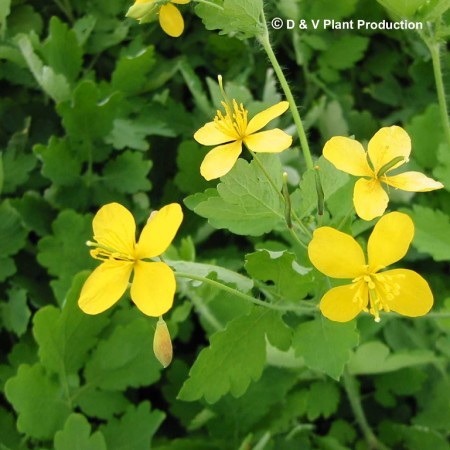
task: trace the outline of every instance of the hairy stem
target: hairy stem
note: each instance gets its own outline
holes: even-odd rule
[[[291,90],[270,43],[269,32],[267,27],[266,20],[263,13],[262,21],[264,29],[262,35],[258,38],[263,47],[274,69],[287,100],[289,103],[294,122],[296,126],[307,169],[313,169],[313,162],[308,142],[302,121],[295,101]]]
[[[301,307],[299,306],[295,307],[291,305],[280,305],[266,302],[255,298],[238,290],[224,284],[215,280],[193,274],[182,272],[176,271],[175,274],[178,277],[202,282],[210,285],[229,293],[247,301],[256,305],[279,311],[289,311],[306,312],[311,313],[311,307]]]

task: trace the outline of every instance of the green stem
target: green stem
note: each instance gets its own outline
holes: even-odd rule
[[[313,169],[313,162],[309,146],[306,135],[300,115],[291,90],[270,43],[269,33],[264,15],[263,13],[262,20],[264,28],[263,32],[259,39],[274,69],[287,100],[289,103],[294,122],[296,126],[301,146],[305,160],[308,169]]]
[[[266,302],[255,298],[238,290],[221,283],[215,280],[193,274],[182,272],[176,271],[175,274],[177,277],[182,278],[198,281],[205,283],[222,290],[256,305],[279,311],[289,311],[306,312],[311,313],[311,307],[294,307],[291,305],[279,305]]]
[[[344,371],[343,378],[345,391],[346,391],[352,410],[356,420],[366,440],[369,449],[388,450],[388,448],[377,439],[368,422],[363,409],[362,406],[359,390],[355,378],[346,371]]]
[[[224,10],[223,6],[217,4],[212,2],[210,2],[206,0],[193,0],[197,3],[199,3],[207,5],[213,7],[222,11]]]
[[[440,46],[438,42],[434,41],[428,46],[431,54],[434,74],[437,93],[442,123],[448,146],[450,150],[450,126],[449,115],[447,106],[445,90],[443,80],[442,70],[440,58]]]

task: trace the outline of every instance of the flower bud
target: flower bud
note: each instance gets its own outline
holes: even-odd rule
[[[165,368],[169,366],[172,360],[173,355],[173,351],[171,339],[167,325],[165,321],[160,317],[157,323],[153,343],[153,350],[156,357],[163,367]]]

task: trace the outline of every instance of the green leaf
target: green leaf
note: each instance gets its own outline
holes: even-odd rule
[[[57,110],[62,118],[64,126],[69,135],[76,139],[93,140],[105,137],[112,129],[121,97],[120,93],[116,92],[105,99],[101,98],[101,94],[94,82],[87,80],[83,80],[76,88],[73,93],[72,101],[66,101],[57,105]]]
[[[0,450],[6,450],[21,449],[20,445],[21,437],[17,431],[16,427],[15,418],[12,413],[8,411],[2,407],[0,407]]]
[[[255,307],[249,315],[236,318],[229,323],[226,329],[213,335],[210,340],[210,347],[202,350],[191,369],[187,380],[184,384],[179,394],[179,399],[186,401],[193,401],[204,397],[208,403],[215,403],[223,396],[229,392],[235,397],[239,397],[245,393],[251,382],[260,379],[266,360],[266,335],[273,344],[282,349],[287,350],[290,342],[290,331],[283,322],[279,313],[265,308]],[[214,383],[209,382],[214,379]]]
[[[439,108],[437,104],[430,104],[422,114],[414,116],[405,127],[411,138],[412,144],[412,158],[418,162],[423,168],[432,169],[437,166],[437,150],[441,142],[445,142],[445,138],[440,116]],[[434,148],[434,152],[429,150]]]
[[[226,175],[222,177],[217,189],[218,196],[213,196],[198,204],[194,209],[197,214],[208,219],[209,223],[214,227],[220,229],[225,228],[236,234],[255,236],[259,236],[274,229],[279,222],[284,222],[284,207],[282,202],[255,161],[249,163],[239,158],[232,170]],[[270,176],[274,179],[277,188],[281,191],[282,183],[282,171],[280,162],[278,157],[273,155],[258,155]]]
[[[330,67],[337,70],[342,70],[352,68],[356,63],[362,59],[369,44],[369,38],[361,36],[351,35],[345,35],[339,39],[334,39],[323,53],[320,59]]]
[[[12,275],[16,272],[16,266],[13,259],[8,257],[0,257],[0,282],[2,282]]]
[[[68,418],[64,426],[64,429],[57,432],[54,438],[54,450],[106,450],[107,448],[105,440],[101,432],[97,431],[91,435],[91,427],[85,417],[80,414],[71,414]]]
[[[426,350],[412,350],[398,351],[392,354],[388,347],[382,343],[377,341],[372,341],[365,343],[358,347],[350,360],[348,364],[348,369],[351,374],[368,374],[383,373],[398,370],[407,367],[432,363],[439,361],[432,351]]]
[[[36,165],[36,157],[30,153],[27,146],[29,137],[30,126],[31,122],[30,119],[26,119],[22,129],[21,128],[12,135],[5,150],[2,155],[3,175],[3,193],[12,193],[20,186],[24,185],[29,180],[29,174]]]
[[[67,25],[61,21],[58,17],[54,16],[50,18],[49,30],[49,34],[42,46],[42,52],[49,66],[57,73],[65,76],[69,83],[73,83],[76,79],[81,69],[82,63],[82,51],[74,31],[69,29]]]
[[[151,184],[148,177],[152,164],[152,160],[144,160],[142,153],[128,150],[122,153],[115,159],[109,161],[105,167],[102,178],[105,185],[111,189],[124,193],[135,193],[141,191],[148,192],[151,188]]]
[[[33,152],[43,161],[42,174],[56,184],[62,186],[72,185],[79,180],[81,172],[82,161],[80,157],[76,155],[67,139],[61,139],[51,135],[48,145],[38,144],[33,147]]]
[[[109,135],[105,137],[105,142],[112,145],[116,149],[130,148],[143,151],[149,149],[149,143],[146,137],[154,135],[157,136],[174,137],[178,133],[171,129],[164,118],[158,118],[156,113],[150,116],[148,112],[142,112],[142,116],[135,119],[115,119],[112,130]]]
[[[71,210],[63,210],[52,224],[53,235],[43,237],[38,243],[38,250],[37,259],[40,264],[48,269],[49,274],[58,278],[58,282],[53,284],[54,289],[58,299],[62,301],[67,290],[71,284],[73,275],[83,270],[95,267],[95,261],[90,255],[85,243],[92,237],[92,230],[91,225],[92,219],[92,215],[81,215]]]
[[[29,191],[24,193],[20,199],[16,198],[11,200],[12,205],[20,214],[25,226],[35,232],[40,236],[50,234],[51,230],[51,224],[54,218],[54,215],[51,207],[41,195],[33,191]]]
[[[313,210],[317,208],[317,192],[315,178],[315,170],[307,170],[300,183],[300,187],[292,194],[291,198],[292,206],[295,210],[300,218],[310,215]],[[324,195],[325,202],[335,193],[341,188],[345,186],[349,179],[349,175],[337,169],[328,161],[324,158],[320,157],[316,164],[319,168],[319,173]]]
[[[288,251],[276,252],[265,250],[261,250],[246,255],[246,260],[245,267],[247,271],[252,277],[266,282],[271,281],[274,285],[273,291],[281,298],[288,301],[297,301],[305,298],[312,287],[312,278],[311,269],[305,268],[301,266],[295,261],[296,256]]]
[[[28,308],[27,301],[27,292],[22,289],[13,288],[8,291],[8,303],[0,303],[0,319],[6,329],[13,332],[18,336],[22,335],[26,332],[29,319],[31,315],[30,309]]]
[[[66,399],[62,397],[62,390],[60,384],[52,378],[49,378],[44,369],[39,363],[32,366],[23,363],[19,368],[16,376],[8,380],[5,386],[5,392],[7,400],[11,403],[18,415],[17,427],[20,432],[37,439],[52,439],[56,431],[62,428],[66,419],[71,412],[70,408]]]
[[[269,423],[266,419],[273,410],[281,410],[285,405],[290,389],[297,383],[297,376],[294,371],[287,371],[280,369],[271,367],[267,367],[259,380],[251,385],[243,396],[237,399],[228,395],[223,398],[211,408],[215,417],[208,421],[207,425],[209,432],[213,437],[217,437],[225,439],[234,437],[238,433],[241,437],[255,430],[262,421],[265,425]]]
[[[165,413],[158,410],[151,411],[149,401],[141,402],[137,407],[130,406],[125,414],[119,419],[113,419],[100,428],[105,437],[108,450],[147,450],[152,447],[152,439],[165,417]]]
[[[110,420],[114,416],[123,413],[129,405],[130,403],[126,397],[124,392],[116,391],[105,391],[97,389],[88,389],[80,392],[77,398],[77,403],[83,412],[88,416],[106,420]]]
[[[306,5],[306,9],[305,13],[311,18],[316,20],[319,19],[330,19],[339,20],[350,15],[355,11],[358,0],[341,0],[337,2],[333,0],[316,0]]]
[[[450,189],[450,154],[449,147],[445,143],[441,143],[436,152],[437,154],[438,164],[434,167],[433,171],[433,175],[437,178],[438,181],[441,181],[444,186],[444,190],[445,188],[448,192]]]
[[[122,390],[128,387],[137,387],[150,385],[159,379],[161,368],[153,355],[152,346],[155,325],[142,317],[124,326],[117,326],[107,340],[100,341],[85,367],[85,377],[87,382],[104,390]]]
[[[295,331],[293,339],[293,345],[296,356],[302,356],[307,367],[324,373],[337,380],[342,375],[345,365],[351,357],[351,349],[358,344],[359,336],[356,327],[355,321],[344,323],[339,323],[330,321],[320,315],[317,319],[300,324]]]
[[[404,19],[413,19],[416,13],[424,4],[424,0],[377,0],[381,5],[397,18]]]
[[[22,224],[20,214],[9,204],[11,203],[7,200],[0,203],[0,255],[3,257],[16,254],[25,245],[27,233]]]
[[[39,346],[39,357],[42,364],[49,370],[58,373],[64,378],[67,374],[77,373],[83,366],[89,351],[97,344],[100,331],[109,323],[108,315],[90,316],[83,313],[79,308],[77,303],[81,289],[87,277],[86,272],[78,274],[74,279],[72,286],[66,297],[62,310],[51,305],[41,308],[35,315],[33,319],[33,334]]]
[[[336,412],[339,404],[340,392],[336,385],[327,381],[319,381],[312,384],[309,389],[307,399],[307,416],[310,421],[314,421],[321,416],[326,419]]]
[[[44,92],[52,98],[57,103],[64,101],[70,98],[70,89],[69,84],[65,76],[57,73],[50,67],[43,64],[39,57],[35,54],[32,43],[29,36],[25,35],[21,35],[18,39],[18,45],[25,60],[34,77]]]
[[[205,115],[207,117],[214,114],[214,109],[210,103],[207,96],[202,87],[202,84],[199,77],[197,76],[192,67],[187,59],[182,59],[179,63],[179,69],[182,75],[187,86],[192,94],[195,101],[196,105]]]
[[[260,21],[263,9],[263,0],[224,0],[222,6],[223,10],[203,4],[196,5],[196,13],[202,20],[207,30],[221,30],[219,34],[227,34],[241,38],[248,38],[260,35],[263,29]]]
[[[413,220],[415,228],[415,232],[413,242],[413,246],[423,253],[430,254],[435,261],[445,261],[450,260],[450,244],[448,237],[450,234],[450,217],[441,211],[418,205],[415,205],[412,210],[405,211]]]
[[[6,18],[7,18],[10,13],[11,1],[12,0],[4,0],[0,5],[0,36],[3,41],[6,32],[7,24]]]
[[[119,90],[124,92],[129,95],[135,95],[140,93],[145,90],[146,85],[149,81],[149,74],[155,63],[154,48],[153,46],[148,46],[141,49],[136,53],[132,55],[124,55],[117,61],[115,69],[112,74],[111,81],[111,87],[115,90]]]
[[[176,185],[183,193],[192,194],[205,190],[209,186],[209,182],[204,179],[199,172],[199,168],[204,157],[209,150],[205,147],[200,145],[194,141],[185,141],[180,144],[177,153],[177,163],[178,171],[174,180]]]

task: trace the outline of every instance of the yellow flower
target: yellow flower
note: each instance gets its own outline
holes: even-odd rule
[[[393,212],[382,217],[375,226],[368,242],[368,259],[367,263],[362,249],[353,237],[329,227],[321,227],[314,231],[313,238],[308,247],[308,254],[312,264],[320,271],[331,278],[352,279],[352,283],[330,289],[321,299],[320,308],[324,316],[333,321],[344,322],[351,320],[363,310],[370,312],[378,323],[380,311],[394,311],[405,316],[414,317],[425,315],[433,306],[433,296],[428,284],[421,276],[412,270],[396,269],[380,272],[385,267],[400,260],[406,253],[414,235],[414,225],[410,217],[403,213]]]
[[[271,121],[285,112],[289,106],[288,102],[283,101],[255,115],[252,119],[248,122],[248,112],[242,104],[238,104],[234,98],[231,103],[226,96],[222,84],[222,77],[219,75],[219,83],[224,99],[222,103],[225,112],[218,111],[214,121],[207,123],[194,134],[194,139],[202,145],[218,145],[208,153],[201,164],[200,171],[203,177],[207,180],[216,179],[228,173],[234,165],[242,151],[243,142],[252,152],[277,153],[289,148],[293,138],[280,129],[275,129],[258,132]]]
[[[365,220],[370,220],[383,214],[387,207],[389,198],[381,183],[384,183],[398,189],[413,192],[424,192],[442,188],[443,185],[419,172],[410,171],[396,175],[388,176],[389,172],[408,162],[411,149],[411,140],[406,131],[397,126],[381,128],[369,141],[367,154],[359,142],[349,138],[338,136],[331,138],[325,145],[323,152],[324,157],[332,163],[336,168],[352,175],[367,178],[361,178],[355,183],[353,198],[355,209],[358,216]]]
[[[174,4],[187,4],[191,0],[136,0],[134,4],[129,9],[126,16],[139,20],[140,24],[154,21],[159,12],[159,23],[164,32],[170,36],[174,37],[178,37],[183,33],[184,27],[184,23],[182,15]]]
[[[94,241],[87,244],[95,248],[91,251],[91,256],[104,262],[96,268],[86,281],[81,291],[78,303],[80,308],[87,314],[98,314],[109,308],[118,301],[127,289],[130,276],[134,272],[131,288],[131,299],[145,315],[157,317],[171,309],[176,288],[175,276],[171,268],[161,261],[151,262],[143,260],[157,257],[165,251],[172,241],[182,221],[183,215],[180,205],[175,203],[166,206],[151,215],[140,236],[137,244],[135,238],[136,226],[132,214],[124,207],[117,203],[111,203],[104,206],[98,211],[93,220]]]

